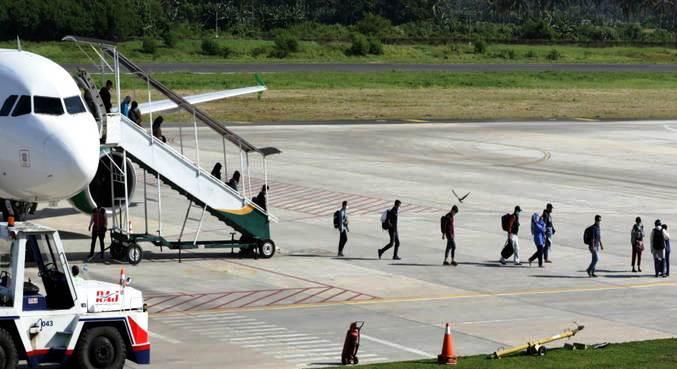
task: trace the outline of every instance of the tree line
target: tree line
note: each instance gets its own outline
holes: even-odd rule
[[[677,0],[354,0],[350,1],[340,0],[0,0],[0,39],[12,39],[17,36],[30,40],[56,40],[67,34],[76,34],[118,41],[149,36],[158,37],[170,31],[189,37],[194,34],[199,38],[209,32],[222,32],[244,37],[273,37],[275,32],[284,29],[303,39],[349,39],[356,29],[365,34],[376,34],[384,40],[417,40],[441,38],[463,39],[477,37],[518,41],[533,39],[558,40],[627,41],[653,41],[674,42],[677,29]]]

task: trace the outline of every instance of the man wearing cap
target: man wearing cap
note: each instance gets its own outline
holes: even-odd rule
[[[521,212],[521,206],[516,206],[510,220],[507,233],[508,233],[508,239],[511,243],[513,247],[514,256],[513,257],[515,265],[521,265],[519,254],[519,246],[518,235],[520,224],[519,219],[519,215]],[[501,256],[500,264],[505,264],[506,260]]]
[[[651,236],[651,251],[654,259],[655,271],[655,277],[664,277],[664,262],[665,240],[665,234],[663,229],[661,220],[657,219],[655,222],[655,227],[652,231]]]
[[[545,243],[543,251],[543,256],[545,263],[551,263],[550,254],[551,243],[552,238],[556,231],[553,224],[552,217],[553,205],[550,203],[548,203],[545,208],[542,216],[546,226],[545,233]]]

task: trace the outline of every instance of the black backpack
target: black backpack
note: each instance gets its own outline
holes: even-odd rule
[[[441,232],[442,234],[446,234],[449,222],[450,221],[449,216],[450,215],[446,214],[445,215],[441,217],[440,222]]]
[[[510,229],[511,225],[512,217],[513,215],[509,213],[505,213],[501,218],[501,224],[503,231],[509,232],[512,230]]]
[[[335,229],[339,229],[341,224],[340,225],[341,221],[340,210],[338,210],[334,212],[333,219],[333,224]]]
[[[663,230],[653,229],[653,234],[652,245],[655,250],[661,250],[665,249],[665,241],[663,233]]]
[[[583,237],[583,240],[586,245],[592,246],[593,239],[594,225],[591,225],[585,229]]]

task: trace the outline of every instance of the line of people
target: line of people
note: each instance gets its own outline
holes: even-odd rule
[[[554,208],[552,204],[548,203],[542,213],[533,213],[530,220],[532,239],[537,250],[528,258],[529,267],[538,259],[538,267],[544,267],[544,263],[552,263],[551,257],[552,240],[556,232],[552,215]],[[657,219],[650,235],[651,254],[653,258],[656,277],[669,277],[671,248],[668,226]],[[515,265],[521,265],[519,239],[521,206],[515,206],[513,212],[501,216],[501,229],[506,232],[507,238],[501,251],[500,264],[506,265],[508,259],[512,257]],[[399,212],[401,201],[397,199],[392,208],[383,212],[381,216],[381,229],[388,231],[389,242],[376,252],[380,260],[386,251],[393,248],[393,260],[402,260],[398,253],[400,245],[398,226]],[[586,272],[590,278],[597,277],[596,269],[603,247],[601,225],[602,219],[601,215],[596,215],[593,224],[585,229],[583,235],[583,241],[591,255],[591,260]],[[443,265],[458,265],[455,259],[456,243],[455,217],[459,212],[459,208],[455,204],[449,212],[442,216],[440,220],[440,230],[443,238],[446,242]],[[641,219],[637,217],[631,231],[632,261],[632,272],[641,272],[641,255],[644,249],[645,234]],[[343,257],[348,238],[349,227],[348,202],[343,200],[340,209],[335,212],[333,216],[334,228],[339,232],[338,257]]]

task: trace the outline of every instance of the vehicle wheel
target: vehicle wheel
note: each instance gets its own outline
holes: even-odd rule
[[[136,265],[141,262],[141,261],[143,257],[143,253],[141,247],[136,244],[132,244],[134,245],[130,245],[126,251],[127,261],[132,265]]]
[[[259,252],[260,256],[266,259],[273,257],[276,251],[275,243],[271,240],[264,240],[259,246]]]
[[[126,357],[126,350],[124,341],[118,330],[112,327],[94,327],[83,332],[78,342],[75,354],[75,361],[80,369],[122,369],[124,365]]]
[[[126,253],[125,247],[121,244],[116,242],[111,244],[110,251],[112,257],[117,260],[123,259]]]
[[[536,355],[537,353],[537,351],[535,347],[533,346],[529,346],[526,351],[527,355]]]
[[[538,349],[538,355],[540,356],[544,356],[546,353],[546,347],[544,346],[540,346]]]
[[[357,356],[355,356],[353,362],[354,365],[357,365],[359,362],[359,360]]]
[[[17,350],[11,335],[4,329],[0,329],[0,368],[5,369],[12,369],[16,368],[18,361],[18,357]]]

